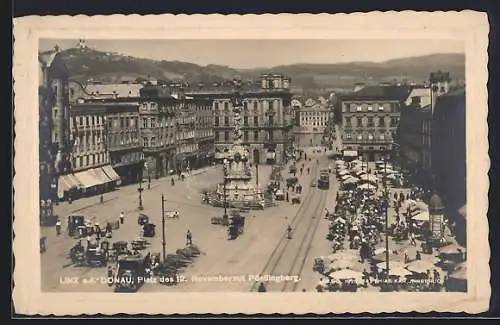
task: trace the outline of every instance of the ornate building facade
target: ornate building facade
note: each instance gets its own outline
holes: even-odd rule
[[[333,110],[329,110],[328,104],[314,101],[309,101],[304,105],[295,111],[297,123],[295,127],[295,139],[297,146],[301,148],[308,147],[315,147],[323,145],[325,143],[324,138],[325,132],[329,124],[330,119],[333,119]]]
[[[406,100],[411,91],[411,87],[401,86],[366,86],[360,90],[351,94],[341,96],[341,104],[343,144],[343,150],[344,156],[350,156],[355,157],[362,156],[364,160],[372,161],[377,160],[388,153],[394,154],[395,150],[394,143],[400,119],[401,110],[404,100]]]
[[[291,104],[290,79],[280,75],[263,75],[259,84],[244,84],[237,79],[231,87],[218,87],[211,89],[204,89],[200,91],[189,92],[189,96],[197,98],[206,98],[212,100],[214,136],[215,140],[215,159],[220,160],[225,159],[229,152],[234,139],[231,131],[234,126],[234,116],[232,100],[235,88],[241,96],[243,102],[242,119],[243,145],[248,148],[251,163],[284,163],[291,146],[293,135],[292,131],[293,123]]]

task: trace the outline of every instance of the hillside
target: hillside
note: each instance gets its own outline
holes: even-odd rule
[[[120,82],[124,79],[131,80],[138,78],[153,78],[159,80],[170,80],[183,79],[192,82],[216,82],[237,77],[245,80],[257,78],[264,72],[282,73],[292,78],[292,83],[295,88],[306,90],[319,88],[328,89],[351,87],[354,82],[380,82],[407,79],[412,81],[421,82],[427,79],[430,72],[440,70],[450,72],[453,78],[465,80],[465,56],[461,54],[436,54],[425,56],[391,60],[381,63],[361,62],[330,64],[298,64],[279,66],[266,69],[237,70],[226,66],[216,65],[201,66],[191,63],[176,61],[158,61],[127,56],[116,53],[103,52],[92,49],[69,49],[61,52],[62,56],[70,71],[72,79],[83,81],[90,79],[98,80],[104,82]]]

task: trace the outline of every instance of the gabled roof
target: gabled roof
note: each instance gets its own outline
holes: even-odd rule
[[[431,101],[431,89],[429,88],[414,88],[410,93],[407,98],[406,97],[405,103],[408,107],[412,102],[412,98],[415,97],[420,97],[420,106],[423,107],[430,105]]]
[[[367,86],[360,90],[359,91],[341,96],[341,100],[393,100],[402,101],[406,99],[412,90],[412,86],[382,86],[379,85],[375,86]]]

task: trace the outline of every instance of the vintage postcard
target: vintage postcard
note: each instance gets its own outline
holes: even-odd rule
[[[288,314],[435,311],[478,313],[488,309],[490,294],[488,227],[487,54],[489,25],[485,13],[468,12],[404,12],[322,15],[194,15],[21,17],[14,20],[15,141],[14,300],[16,313],[35,315],[236,313],[253,314],[284,313]]]

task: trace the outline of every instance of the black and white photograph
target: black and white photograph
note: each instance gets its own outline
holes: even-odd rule
[[[37,41],[38,70],[30,75],[38,80],[38,118],[37,167],[38,215],[32,224],[39,236],[40,294],[57,293],[106,294],[119,297],[150,293],[253,293],[263,296],[273,293],[327,296],[346,293],[382,295],[456,293],[471,293],[468,251],[471,237],[467,211],[470,172],[469,115],[488,107],[469,107],[469,81],[466,68],[467,40],[450,38],[237,38],[134,38],[92,37],[72,33],[70,37],[40,37]],[[472,218],[487,218],[472,211]]]

